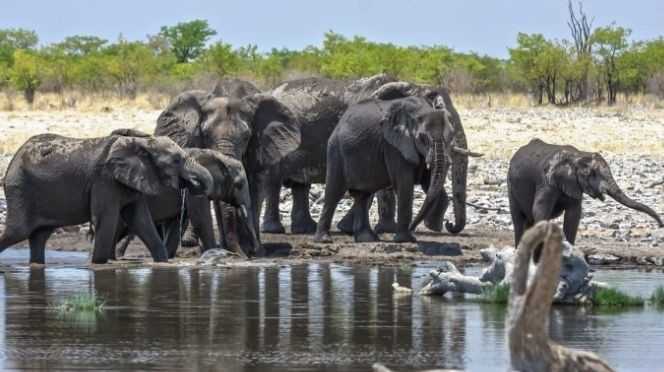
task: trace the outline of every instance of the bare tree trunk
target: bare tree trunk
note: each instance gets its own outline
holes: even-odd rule
[[[515,256],[509,302],[509,312],[507,333],[512,367],[517,370],[538,372],[551,371],[613,371],[611,367],[594,353],[569,349],[553,342],[549,337],[549,316],[553,297],[561,270],[562,231],[554,222],[542,221],[529,230],[524,234]],[[534,252],[540,244],[542,245],[539,263],[533,278],[528,281],[528,271]]]

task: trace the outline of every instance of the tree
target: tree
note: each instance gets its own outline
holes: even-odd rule
[[[539,105],[543,103],[543,95],[546,85],[546,81],[541,64],[541,56],[549,46],[549,42],[540,34],[531,34],[519,33],[517,36],[517,47],[509,49],[510,61],[519,73],[518,77],[522,79],[530,85]]]
[[[568,0],[568,7],[570,18],[568,25],[574,43],[576,55],[575,68],[580,69],[580,73],[577,76],[575,97],[570,97],[572,94],[571,89],[572,81],[567,82],[566,90],[570,90],[566,95],[568,99],[579,100],[586,100],[588,96],[588,78],[590,70],[590,66],[592,51],[592,46],[591,37],[593,32],[592,27],[593,20],[588,21],[587,15],[583,9],[582,3],[578,1],[578,15],[574,10],[571,0]]]
[[[55,44],[54,47],[59,48],[63,51],[64,54],[71,56],[85,56],[100,51],[107,42],[107,40],[94,36],[76,35],[67,37],[60,43]]]
[[[620,81],[618,66],[617,62],[628,47],[627,39],[631,33],[631,30],[613,24],[605,27],[600,27],[595,30],[592,36],[592,42],[596,47],[595,53],[601,66],[601,70],[607,89],[607,103],[612,106],[616,101],[617,91]]]
[[[22,91],[27,102],[31,105],[34,101],[35,92],[42,82],[43,74],[46,68],[42,58],[35,52],[25,50],[21,49],[17,49],[13,56],[14,63],[10,72],[10,80],[12,84],[17,90]]]
[[[33,31],[18,28],[16,29],[0,29],[0,65],[3,64],[10,66],[13,64],[13,58],[15,50],[20,49],[31,49],[35,48],[38,42],[38,35]]]
[[[181,22],[174,26],[162,26],[160,33],[169,43],[172,50],[176,57],[178,63],[186,63],[198,57],[203,51],[206,43],[210,37],[216,35],[216,31],[210,28],[206,20],[195,20],[188,22]]]
[[[201,57],[202,63],[205,69],[215,74],[220,78],[223,78],[229,75],[237,73],[241,67],[241,59],[232,49],[232,45],[221,42],[217,42],[211,46]]]
[[[120,95],[135,98],[139,84],[155,76],[158,71],[158,64],[155,56],[150,48],[141,42],[131,42],[121,39],[117,43],[112,45],[104,51],[105,72],[115,83],[117,89]]]

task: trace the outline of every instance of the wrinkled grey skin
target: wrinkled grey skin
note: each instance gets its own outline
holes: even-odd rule
[[[177,96],[158,118],[155,134],[168,136],[183,147],[202,148],[214,150],[241,161],[246,171],[252,203],[249,219],[257,221],[260,214],[261,201],[259,192],[263,187],[265,181],[286,155],[295,150],[300,142],[300,132],[299,123],[293,120],[293,116],[288,109],[271,96],[260,94],[249,95],[240,99],[217,97],[213,92],[197,91],[188,91]],[[238,235],[236,217],[233,208],[226,207],[216,208],[217,218],[224,223],[223,230],[228,234],[224,237],[227,245],[240,245],[248,254],[263,255],[263,249],[249,236],[242,234]],[[227,247],[233,251],[237,248]],[[220,90],[224,94],[228,93]]]
[[[8,205],[6,227],[0,239],[0,251],[27,238],[30,244],[30,263],[45,264],[45,243],[54,230],[59,227],[91,222],[96,230],[92,259],[92,263],[104,263],[113,256],[114,238],[119,220],[124,220],[146,245],[155,261],[168,261],[166,249],[158,235],[149,212],[146,198],[186,187],[196,194],[212,192],[212,179],[208,171],[188,158],[183,150],[169,138],[161,137],[135,138],[115,135],[101,138],[79,139],[50,134],[33,136],[17,151],[7,170],[4,186]]]
[[[664,226],[658,214],[649,207],[627,197],[617,184],[606,161],[599,153],[583,152],[572,146],[564,146],[548,144],[538,139],[534,139],[526,145],[520,148],[511,159],[507,178],[509,194],[510,210],[514,226],[515,242],[517,246],[525,230],[540,221],[556,218],[564,213],[563,231],[567,240],[574,244],[582,212],[582,202],[584,194],[603,201],[605,193],[625,206],[647,214],[657,221],[660,227]]]
[[[224,202],[236,209],[238,215],[243,228],[247,229],[252,239],[258,239],[254,226],[256,222],[251,219],[252,215],[248,213],[251,207],[251,201],[248,183],[242,164],[238,161],[212,150],[189,148],[185,150],[187,156],[203,167],[210,173],[212,181],[211,191],[206,195],[187,195],[184,208],[193,212],[188,216],[197,228],[196,233],[201,239],[201,254],[216,247],[215,239],[209,205],[209,201],[218,202]],[[159,228],[170,258],[174,258],[179,244],[182,210],[182,193],[174,190],[157,195],[147,197],[150,212],[155,223]],[[118,248],[118,255],[123,256],[131,237],[125,243]],[[120,241],[129,231],[123,229],[117,235]],[[203,215],[195,215],[202,210]]]
[[[415,97],[387,101],[371,99],[350,106],[343,116],[330,137],[327,150],[326,184],[323,210],[317,228],[315,240],[321,242],[331,242],[329,232],[333,214],[337,204],[347,190],[354,198],[353,234],[356,242],[366,242],[379,240],[370,227],[368,217],[369,201],[374,192],[390,187],[394,188],[398,196],[399,210],[395,242],[412,242],[416,240],[411,231],[430,213],[436,213],[434,207],[442,201],[447,201],[444,185],[455,136],[450,114],[445,110],[436,110],[424,99]],[[413,189],[415,184],[421,184],[427,194],[419,213],[412,218]]]
[[[270,92],[294,113],[302,126],[302,137],[301,146],[281,163],[282,167],[280,173],[285,179],[273,181],[265,192],[267,201],[266,211],[262,226],[263,232],[281,233],[285,231],[280,219],[278,204],[281,181],[293,188],[293,203],[291,217],[291,231],[295,233],[312,233],[316,226],[309,212],[308,193],[311,183],[325,183],[326,165],[327,141],[348,106],[369,98],[388,100],[412,96],[422,97],[427,100],[432,107],[439,109],[444,105],[451,115],[456,134],[455,142],[458,147],[467,148],[466,137],[459,117],[446,90],[426,87],[398,81],[388,75],[382,74],[349,82],[320,78],[307,78],[284,82]],[[446,226],[450,232],[457,233],[464,229],[466,218],[465,209],[468,157],[454,152],[452,156],[452,173],[455,222]],[[379,221],[376,227],[377,232],[395,232],[395,199],[392,191],[378,192],[379,207]],[[442,201],[435,208],[438,212],[429,214],[425,220],[426,227],[438,231],[442,230],[442,221],[445,212]],[[338,226],[342,231],[352,232],[352,210],[342,220]]]

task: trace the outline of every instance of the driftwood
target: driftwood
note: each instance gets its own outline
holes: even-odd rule
[[[562,236],[560,228],[554,223],[543,221],[527,231],[523,236],[515,255],[509,302],[509,310],[507,336],[512,367],[520,371],[613,371],[608,365],[594,353],[570,349],[549,340],[549,316],[553,297],[556,292],[561,268]],[[543,244],[542,253],[534,275],[529,281],[529,271],[534,250],[539,244]]]
[[[480,294],[484,290],[497,285],[509,285],[512,278],[513,267],[515,256],[515,249],[511,247],[506,247],[501,250],[491,247],[480,251],[484,259],[491,264],[482,271],[480,276],[476,277],[464,275],[450,262],[445,262],[437,269],[430,272],[431,279],[420,291],[420,295],[443,295],[449,292]],[[563,269],[558,280],[557,289],[553,297],[554,303],[571,304],[583,304],[590,303],[597,289],[606,287],[606,285],[592,279],[592,273],[588,264],[585,260],[582,252],[574,248],[571,244],[564,242],[564,250],[561,258]],[[534,273],[536,266],[530,265],[529,273]]]

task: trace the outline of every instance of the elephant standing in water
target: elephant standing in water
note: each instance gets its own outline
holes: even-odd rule
[[[320,78],[308,78],[284,82],[270,92],[280,102],[289,108],[301,124],[302,142],[296,151],[286,156],[279,166],[278,177],[272,177],[266,192],[266,210],[261,231],[282,234],[285,230],[280,220],[279,206],[279,192],[282,182],[293,189],[293,198],[291,231],[295,233],[313,233],[317,226],[310,214],[308,197],[310,185],[314,183],[325,183],[327,143],[330,136],[348,106],[369,98],[385,100],[414,96],[424,98],[432,108],[440,109],[444,106],[451,116],[451,121],[456,133],[455,144],[457,150],[452,152],[452,176],[455,222],[446,224],[448,231],[457,233],[464,229],[466,221],[466,184],[468,165],[468,155],[475,155],[467,151],[467,142],[460,118],[446,90],[421,86],[399,81],[385,74],[349,82]],[[378,192],[379,206],[379,221],[376,227],[377,232],[396,232],[394,193],[390,190]],[[435,231],[441,231],[445,210],[441,199],[433,209],[437,212],[428,214],[425,220],[426,226]],[[341,231],[352,232],[352,212],[349,212],[338,225]]]
[[[398,213],[397,230],[394,238],[395,242],[412,242],[416,240],[412,233],[416,226],[430,213],[437,213],[435,206],[446,208],[448,201],[444,186],[455,135],[451,114],[443,107],[439,110],[434,109],[424,98],[415,97],[387,101],[367,100],[350,106],[331,135],[327,150],[327,170],[324,207],[318,224],[315,241],[331,242],[329,231],[335,207],[347,190],[354,198],[353,234],[356,242],[367,242],[379,240],[369,225],[369,201],[374,192],[391,186],[395,189],[398,199]],[[414,184],[421,184],[427,195],[421,208],[411,224]]]
[[[182,205],[182,194],[174,189],[156,196],[148,196],[147,200],[150,213],[154,222],[161,230],[162,239],[165,243],[169,258],[174,258],[180,241],[180,230],[183,225],[181,218],[184,215],[190,218],[197,229],[196,233],[200,236],[202,242],[201,253],[215,246],[214,231],[212,227],[212,221],[208,220],[210,213],[199,215],[200,211],[209,210],[209,201],[221,201],[235,208],[244,228],[249,232],[250,238],[254,240],[254,245],[258,245],[255,227],[256,223],[251,219],[253,215],[249,213],[251,206],[251,200],[247,178],[242,163],[213,150],[190,148],[186,148],[187,157],[206,169],[210,173],[212,181],[211,191],[206,195],[187,195],[185,205]],[[132,130],[113,131],[114,134],[144,137],[148,135]],[[132,232],[123,224],[116,235],[119,242],[127,234]],[[118,255],[123,256],[130,241],[131,237],[118,248]],[[237,254],[244,255],[241,249]],[[186,210],[184,214],[182,208]]]
[[[148,208],[146,196],[154,196],[186,187],[194,194],[210,193],[212,189],[212,177],[207,170],[186,156],[185,152],[174,142],[164,137],[139,138],[113,135],[108,137],[89,139],[79,139],[50,134],[33,136],[18,150],[7,169],[4,184],[7,201],[7,218],[5,230],[0,238],[0,251],[25,239],[30,241],[30,263],[45,264],[45,243],[57,227],[80,224],[90,221],[97,231],[92,256],[92,263],[104,263],[114,256],[115,235],[120,219],[124,220],[148,247],[155,261],[168,261],[167,251],[157,233]]]
[[[563,231],[567,240],[574,244],[582,212],[582,202],[584,193],[603,201],[605,193],[625,206],[647,214],[656,220],[660,227],[664,226],[658,214],[647,206],[637,202],[626,196],[617,184],[606,161],[600,154],[581,151],[572,146],[565,146],[549,144],[534,138],[526,145],[517,150],[510,162],[507,179],[509,196],[510,210],[514,227],[515,245],[518,245],[525,230],[540,221],[556,218],[564,213]]]
[[[259,192],[267,175],[272,174],[284,157],[296,149],[300,143],[300,131],[299,124],[287,108],[274,98],[260,93],[247,95],[242,98],[217,97],[216,89],[209,93],[204,91],[188,91],[177,96],[159,116],[154,134],[168,136],[182,147],[211,149],[241,161],[247,176],[252,206],[249,211],[249,220],[256,221],[254,228],[257,232],[261,201]],[[259,241],[253,239],[243,229],[238,229],[234,208],[217,206],[217,219],[223,222],[223,230],[228,233],[225,237],[229,249],[236,250],[238,244],[250,254],[262,255],[264,253]],[[209,208],[201,207],[200,214],[210,214]],[[218,94],[229,94],[221,90]],[[205,219],[211,221],[211,217]]]

